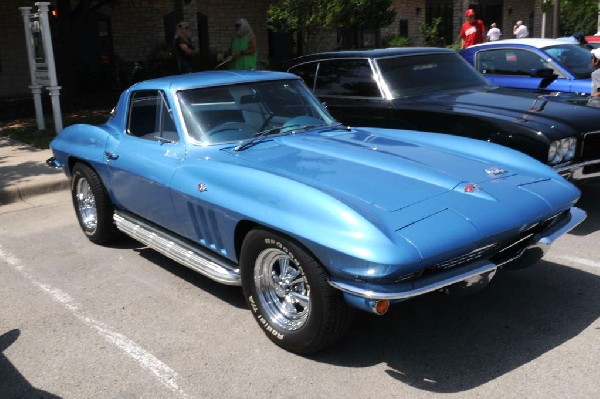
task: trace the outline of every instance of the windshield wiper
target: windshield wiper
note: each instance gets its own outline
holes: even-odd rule
[[[305,125],[299,124],[277,127],[256,133],[251,137],[243,141],[234,148],[235,151],[241,151],[251,146],[260,139],[270,135],[281,134],[294,134],[301,131],[318,128],[322,128],[322,131],[327,130],[335,130],[339,129],[348,130],[351,128],[340,123],[338,123],[331,125],[324,124],[320,125]]]

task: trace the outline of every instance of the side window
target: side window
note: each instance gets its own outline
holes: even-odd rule
[[[353,59],[349,60],[342,60],[320,61],[314,93],[319,96],[340,96],[363,97],[381,97],[380,91],[374,79],[372,69],[367,59]]]
[[[127,128],[127,133],[133,136],[148,140],[156,140],[160,137],[173,141],[177,141],[178,137],[173,118],[163,93],[159,91],[140,91],[132,93],[129,108],[129,114]]]
[[[310,62],[312,63],[303,64],[292,68],[288,71],[301,77],[304,81],[311,91],[314,90],[315,78],[316,74],[316,70],[317,62]]]
[[[543,58],[535,53],[527,50],[519,49],[500,49],[496,50],[482,51],[476,54],[476,67],[478,71],[484,74],[513,75],[524,75],[529,76],[533,68],[547,68],[547,63]]]

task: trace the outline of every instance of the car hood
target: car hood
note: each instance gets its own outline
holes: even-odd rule
[[[420,96],[411,97],[409,101],[421,104],[446,108],[450,111],[473,114],[494,118],[509,118],[513,122],[519,122],[525,124],[538,124],[564,131],[574,130],[579,133],[599,130],[600,109],[586,105],[588,99],[574,94],[561,93],[557,95],[545,94],[536,95],[530,92],[491,86],[490,87],[439,92]],[[404,99],[397,99],[398,104],[408,100]],[[545,131],[547,135],[551,131]]]
[[[494,189],[509,194],[517,185],[549,179],[532,173],[528,174],[504,166],[461,154],[441,147],[425,146],[412,139],[420,134],[411,131],[376,129],[354,129],[347,131],[301,133],[264,140],[243,151],[229,150],[240,162],[269,173],[274,173],[316,188],[337,197],[342,197],[345,202],[358,201],[369,204],[383,211],[397,211],[453,190],[465,193],[468,185],[482,185],[491,180],[499,180],[494,172],[499,170],[503,181],[494,185]],[[459,138],[453,138],[466,146],[470,140]],[[492,193],[486,192],[477,194],[485,196]]]

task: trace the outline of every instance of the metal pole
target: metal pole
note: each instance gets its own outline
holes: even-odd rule
[[[38,130],[45,130],[45,123],[41,97],[42,85],[37,84],[37,81],[35,71],[35,57],[33,47],[33,42],[30,25],[31,11],[31,7],[19,7],[23,18],[26,43],[26,48],[28,57],[31,83],[29,87],[32,92],[34,103],[36,118]]]
[[[541,32],[541,38],[545,38],[546,24],[546,13],[545,10],[542,14]]]
[[[42,36],[44,52],[47,65],[50,84],[47,88],[50,93],[54,119],[55,129],[56,133],[60,132],[63,128],[62,123],[62,118],[59,99],[61,86],[58,85],[55,66],[55,62],[52,45],[48,16],[48,10],[49,2],[37,2],[35,4],[38,8],[40,22],[42,30]]]

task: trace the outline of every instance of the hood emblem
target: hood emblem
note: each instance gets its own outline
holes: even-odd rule
[[[489,167],[491,168],[486,168],[485,171],[488,175],[496,176],[508,173],[508,171],[504,169],[497,167]]]
[[[464,192],[468,193],[472,193],[478,190],[481,190],[481,186],[475,183],[469,183],[464,186]]]

